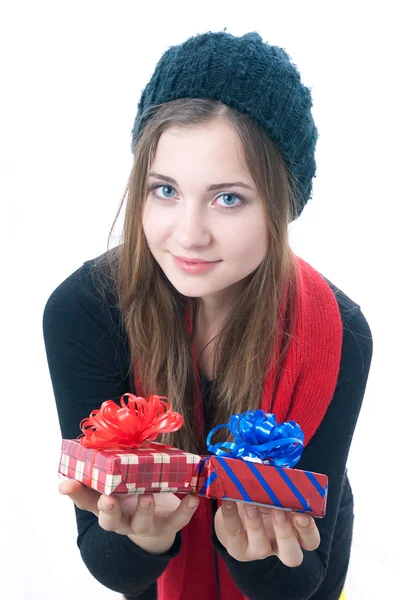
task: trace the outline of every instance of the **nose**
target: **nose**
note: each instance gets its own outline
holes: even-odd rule
[[[187,249],[209,245],[212,239],[212,235],[209,223],[208,215],[205,214],[205,207],[183,207],[181,211],[177,214],[177,221],[175,229],[175,240],[180,247]]]

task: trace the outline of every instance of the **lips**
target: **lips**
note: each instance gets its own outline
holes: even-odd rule
[[[197,258],[190,259],[186,257],[172,255],[174,256],[180,260],[187,263],[192,264],[207,264],[216,262],[220,262],[218,261],[209,261],[201,259],[195,259]]]
[[[207,262],[201,259],[191,259],[201,261],[199,262],[188,262],[188,259],[184,260],[172,254],[173,261],[178,269],[189,274],[195,275],[207,272],[212,269],[221,261],[209,261]]]

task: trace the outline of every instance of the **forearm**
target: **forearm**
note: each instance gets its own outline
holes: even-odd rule
[[[77,541],[83,562],[96,580],[109,589],[128,596],[138,596],[149,588],[162,574],[171,559],[178,554],[181,548],[181,534],[177,534],[174,544],[168,552],[162,555],[153,555],[144,551],[135,544],[126,536],[104,530],[99,525],[95,516],[88,513],[84,515],[79,513],[86,512],[76,508],[78,520],[79,535]],[[88,527],[88,519],[92,521]]]

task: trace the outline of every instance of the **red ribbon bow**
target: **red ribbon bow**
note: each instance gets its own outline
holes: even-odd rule
[[[183,424],[184,420],[181,414],[171,410],[171,405],[165,396],[152,395],[147,399],[128,393],[122,396],[120,400],[121,408],[114,401],[110,400],[103,402],[100,408],[92,411],[89,417],[82,420],[79,427],[83,432],[77,439],[86,448],[114,450],[127,450],[136,448],[145,441],[153,441],[163,432],[167,433],[177,431]],[[128,406],[124,401],[124,396],[128,396]]]

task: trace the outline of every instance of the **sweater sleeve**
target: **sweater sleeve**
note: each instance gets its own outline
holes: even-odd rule
[[[300,566],[294,568],[286,567],[275,555],[262,560],[239,562],[231,556],[217,538],[213,522],[212,535],[213,543],[225,562],[233,579],[238,587],[249,600],[281,600],[289,598],[293,600],[307,600],[319,589],[325,577],[328,567],[331,547],[338,514],[347,460],[351,443],[364,395],[373,351],[373,342],[370,328],[359,307],[354,316],[343,321],[343,340],[341,362],[337,385],[331,403],[319,428],[305,449],[296,468],[328,474],[329,488],[326,515],[320,519],[315,519],[321,538],[320,546],[314,551],[303,551],[304,558]]]
[[[80,433],[79,423],[104,401],[110,399],[118,402],[123,394],[131,391],[127,372],[126,356],[122,350],[124,342],[119,323],[110,321],[112,313],[101,300],[94,287],[86,263],[56,288],[47,301],[43,315],[43,332],[48,365],[58,413],[61,434],[64,439],[76,438]],[[127,537],[101,528],[95,515],[73,505],[75,509],[78,535],[77,542],[83,561],[90,572],[100,583],[113,591],[143,599],[155,597],[155,582],[168,565],[170,559],[177,555],[181,547],[181,534],[177,534],[174,544],[166,554],[156,556],[142,550]]]

